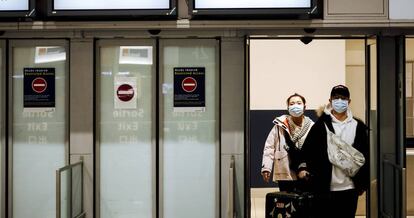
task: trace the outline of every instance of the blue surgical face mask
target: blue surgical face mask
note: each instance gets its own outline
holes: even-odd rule
[[[346,111],[348,108],[349,102],[348,100],[338,99],[333,99],[332,102],[332,107],[334,111],[338,113],[342,113]]]
[[[299,116],[303,115],[304,109],[304,105],[298,104],[292,104],[294,105],[289,105],[288,107],[288,111],[291,116],[296,117],[301,117]]]

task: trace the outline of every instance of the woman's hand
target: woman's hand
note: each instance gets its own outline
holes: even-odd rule
[[[304,170],[303,170],[299,172],[298,177],[298,178],[303,179],[308,179],[310,174],[309,173],[308,171]]]
[[[267,182],[271,181],[270,180],[270,172],[266,171],[264,171],[263,173],[262,171],[262,176],[264,181]]]

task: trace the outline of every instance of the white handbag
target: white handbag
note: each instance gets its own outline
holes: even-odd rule
[[[352,177],[356,175],[360,168],[364,165],[365,161],[364,155],[352,146],[343,141],[340,137],[332,132],[328,128],[325,123],[327,134],[328,156],[331,163],[344,171],[347,176]]]

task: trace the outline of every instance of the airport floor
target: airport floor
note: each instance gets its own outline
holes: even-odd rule
[[[273,188],[254,188],[252,189],[251,190],[251,218],[265,218],[265,196],[267,193],[277,191],[277,189]],[[365,216],[357,216],[354,218],[365,218]],[[407,216],[407,218],[414,218],[414,216]]]

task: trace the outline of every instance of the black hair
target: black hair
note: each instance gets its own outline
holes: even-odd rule
[[[306,104],[306,99],[301,95],[297,93],[294,93],[294,94],[288,97],[286,102],[288,106],[289,104],[289,102],[292,97],[300,97],[302,100],[305,106]]]

